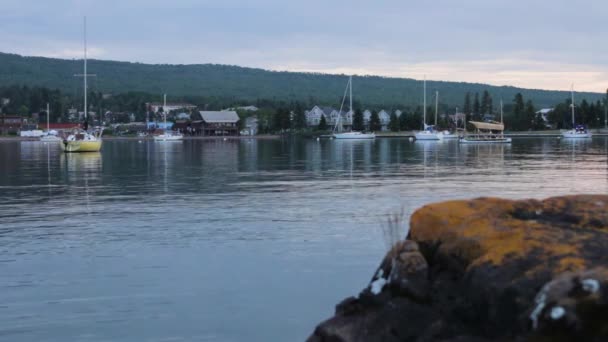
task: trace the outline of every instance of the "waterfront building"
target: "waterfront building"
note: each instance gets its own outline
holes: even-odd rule
[[[237,136],[239,135],[238,122],[240,119],[238,115],[235,111],[198,111],[202,119],[201,131],[202,135],[209,136],[222,135]]]
[[[158,113],[161,107],[163,109],[163,113],[168,113],[175,110],[187,110],[196,109],[196,106],[188,103],[167,103],[163,108],[163,103],[157,102],[154,102],[150,103],[146,103],[148,110],[154,113]]]

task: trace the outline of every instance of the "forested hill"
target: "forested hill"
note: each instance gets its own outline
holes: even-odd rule
[[[344,75],[292,72],[280,72],[226,65],[207,64],[187,65],[149,64],[96,60],[89,60],[89,72],[97,74],[91,81],[91,90],[112,93],[122,93],[133,91],[152,93],[167,93],[173,96],[195,96],[223,98],[238,101],[253,101],[261,99],[292,101],[297,100],[307,103],[316,103],[336,106],[343,93],[348,78]],[[17,84],[58,88],[73,95],[81,91],[81,79],[72,75],[82,72],[82,61],[37,57],[25,57],[13,54],[0,53],[0,87]],[[422,82],[405,78],[392,78],[373,76],[355,76],[353,80],[353,98],[365,106],[400,107],[407,105],[416,106],[422,102]],[[435,90],[439,91],[441,104],[452,106],[461,106],[466,92],[481,93],[488,90],[496,106],[500,97],[506,102],[511,102],[517,92],[521,92],[526,99],[531,99],[537,107],[551,106],[564,100],[570,95],[566,92],[525,89],[510,87],[499,87],[481,84],[434,81],[426,81],[429,102]],[[578,102],[582,97],[594,102],[604,96],[600,93],[577,94]]]

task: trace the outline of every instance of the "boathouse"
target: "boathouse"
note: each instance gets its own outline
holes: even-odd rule
[[[238,114],[234,111],[199,111],[202,121],[201,133],[205,136],[227,135],[228,136],[238,136],[239,132],[238,121],[240,120]]]

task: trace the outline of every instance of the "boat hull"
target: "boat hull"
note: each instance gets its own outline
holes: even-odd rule
[[[591,138],[592,136],[592,134],[588,132],[583,133],[579,133],[570,131],[566,132],[563,132],[562,135],[563,138]]]
[[[179,135],[157,135],[159,136],[154,136],[154,140],[157,141],[181,141],[183,138],[183,136]]]
[[[337,133],[332,136],[336,139],[374,139],[375,137],[375,133],[371,133],[351,132],[348,132],[344,133]]]
[[[441,136],[444,134],[422,131],[424,132],[419,132],[415,133],[415,136],[416,140],[442,140],[443,137]]]
[[[52,135],[45,135],[40,138],[40,141],[45,142],[58,142],[62,141],[62,139],[56,136]]]
[[[488,139],[468,138],[461,138],[458,143],[465,144],[507,144],[511,143],[512,139],[510,138],[498,138]]]
[[[79,140],[74,141],[63,141],[59,143],[63,151],[67,153],[93,152],[100,152],[102,145],[102,140],[89,141]]]

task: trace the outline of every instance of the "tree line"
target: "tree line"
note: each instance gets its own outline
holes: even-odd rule
[[[308,101],[287,101],[279,99],[258,99],[250,101],[224,97],[184,96],[173,96],[168,98],[171,102],[184,102],[193,104],[200,110],[216,110],[253,104],[260,109],[256,112],[237,111],[243,122],[248,116],[257,115],[260,132],[265,133],[304,131],[326,131],[332,129],[328,125],[328,118],[322,117],[319,125],[312,127],[307,126],[306,110],[312,107]],[[50,104],[50,122],[65,122],[69,120],[67,113],[69,108],[75,108],[81,112],[83,105],[82,94],[66,93],[59,89],[52,89],[44,87],[30,87],[22,85],[0,87],[0,113],[31,117],[32,113],[45,112],[46,103]],[[530,98],[525,99],[522,93],[516,93],[513,99],[504,103],[503,108],[505,125],[508,130],[535,130],[551,128],[561,129],[571,127],[571,99],[568,97],[553,106],[553,110],[546,116],[547,122],[541,114],[537,114],[538,108]],[[149,116],[149,110],[145,103],[161,101],[161,95],[142,92],[129,92],[111,95],[96,91],[90,91],[88,95],[89,110],[101,113],[107,111],[133,113],[137,121],[145,121]],[[487,89],[480,93],[466,92],[462,106],[456,107],[440,102],[439,109],[438,126],[442,129],[454,128],[455,124],[442,114],[460,112],[465,114],[466,121],[499,120],[500,105]],[[590,103],[585,98],[575,104],[576,123],[596,127],[603,127],[608,101],[608,89],[605,98]],[[397,116],[394,110],[389,109],[390,117],[388,128],[392,131],[403,131],[418,130],[423,127],[421,106],[412,107],[403,106],[401,116]],[[366,130],[377,131],[382,128],[378,114],[379,107],[370,107],[372,113],[367,123],[363,116],[364,105],[359,101],[355,101],[352,128],[356,130]],[[427,123],[434,123],[434,107],[427,107]]]

